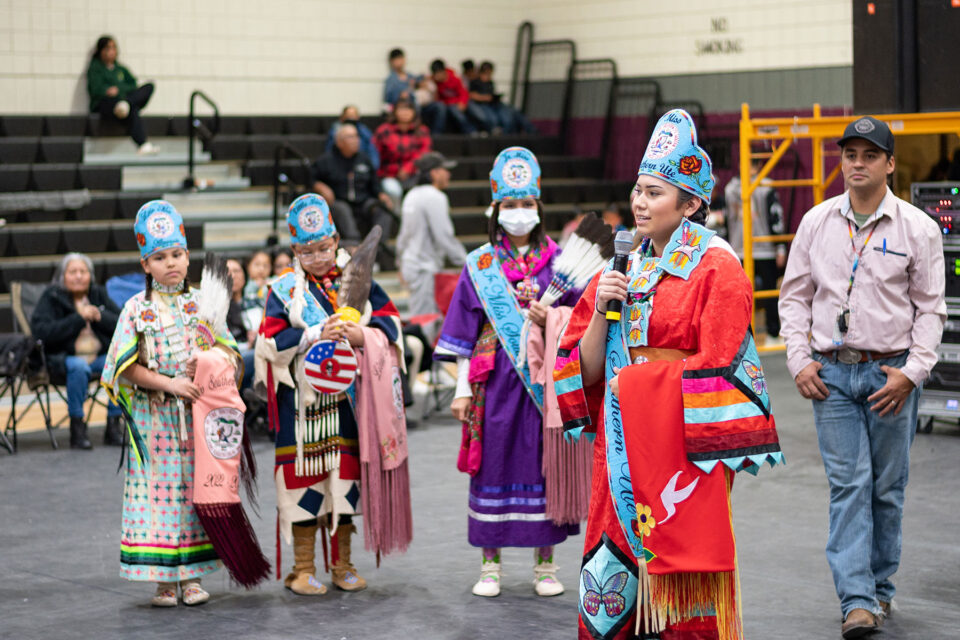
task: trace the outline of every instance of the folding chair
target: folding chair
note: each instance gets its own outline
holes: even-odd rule
[[[422,416],[424,420],[437,411],[445,411],[452,401],[456,388],[455,380],[453,384],[444,380],[444,364],[433,360],[428,371],[428,400],[425,404]],[[440,313],[414,317],[409,320],[422,325],[443,319],[448,311],[459,276],[459,272],[450,272],[442,271],[435,274],[434,279],[434,298]],[[432,346],[435,347],[439,337],[439,333]]]
[[[17,423],[34,405],[38,405],[43,416],[45,426],[53,449],[59,448],[54,433],[55,426],[51,422],[50,403],[48,385],[49,381],[42,341],[35,339],[35,347],[38,351],[41,367],[31,375],[25,375],[25,371],[20,371],[15,378],[8,378],[5,383],[11,392],[11,410],[4,432],[12,431],[13,438],[11,454],[17,451]],[[20,282],[15,280],[10,286],[13,315],[13,324],[14,332],[23,334],[29,339],[33,339],[28,319],[47,285]],[[34,395],[17,418],[17,400],[25,384]]]
[[[0,444],[12,454],[17,451],[17,402],[23,386],[31,373],[31,357],[35,362],[39,362],[39,356],[42,352],[42,346],[38,342],[20,333],[0,334],[0,340],[2,344],[0,363],[0,399],[9,393],[10,399],[10,410],[3,428],[0,432]],[[12,441],[7,433],[12,434]]]
[[[42,368],[37,374],[27,379],[27,387],[36,394],[21,414],[26,413],[36,403],[40,408],[53,448],[58,448],[52,430],[60,427],[66,421],[68,416],[61,417],[57,422],[53,424],[50,395],[51,387],[59,398],[66,404],[67,396],[63,386],[66,382],[65,378],[51,376],[42,347],[42,343],[38,340],[41,345]],[[30,321],[34,310],[48,284],[20,282],[14,281],[11,285],[11,297],[14,314],[14,325],[17,330],[28,336],[33,337]],[[107,406],[100,396],[99,376],[92,376],[84,403],[90,402],[84,419],[88,422],[96,405]]]

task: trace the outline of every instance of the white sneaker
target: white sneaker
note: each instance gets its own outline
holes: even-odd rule
[[[497,597],[500,593],[501,564],[492,562],[483,562],[480,578],[473,587],[472,594],[483,597]]]
[[[160,151],[160,147],[152,144],[148,141],[141,145],[140,146],[137,151],[138,155],[152,155],[157,153]]]
[[[775,347],[779,348],[781,347],[785,347],[785,343],[782,337],[778,336],[774,337],[767,335],[765,339],[764,346],[767,347]]]
[[[114,115],[119,119],[122,120],[127,118],[129,114],[130,110],[130,106],[128,102],[124,100],[121,100],[116,103],[113,110]]]

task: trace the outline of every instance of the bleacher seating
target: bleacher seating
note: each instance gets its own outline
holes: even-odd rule
[[[185,217],[186,234],[194,256],[201,256],[205,241],[224,247],[224,229],[234,229],[238,240],[222,250],[237,256],[264,244],[272,210],[268,194],[272,186],[274,157],[277,147],[285,142],[311,159],[322,153],[336,116],[272,116],[234,115],[221,117],[218,135],[202,143],[206,153],[197,170],[227,167],[249,180],[249,188],[213,183],[210,188],[191,197],[144,187],[143,171],[150,172],[150,158],[134,161],[130,153],[115,162],[109,152],[85,164],[89,138],[127,137],[123,127],[94,115],[1,115],[0,120],[0,193],[90,192],[88,202],[75,208],[41,207],[0,212],[7,224],[0,229],[0,331],[11,331],[9,288],[12,281],[48,282],[62,254],[77,250],[91,255],[97,280],[141,269],[130,224],[141,204],[149,199],[175,197]],[[543,196],[546,229],[556,234],[578,208],[596,208],[611,200],[626,200],[630,184],[603,179],[603,164],[599,159],[565,155],[559,137],[517,135],[489,137],[441,135],[433,137],[433,147],[458,162],[448,192],[455,231],[469,250],[486,241],[487,220],[482,213],[490,201],[488,175],[492,159],[504,146],[525,145],[538,154],[543,170]],[[162,147],[186,150],[187,116],[144,115],[143,120],[150,139]],[[281,169],[297,184],[309,184],[309,167],[299,158],[286,158]],[[164,179],[184,164],[186,159],[153,161],[163,173]],[[379,116],[362,116],[361,121],[373,130],[381,122]],[[198,278],[201,260],[191,262],[191,277]],[[127,169],[140,172],[125,188]],[[381,274],[381,280],[391,281],[391,274]]]

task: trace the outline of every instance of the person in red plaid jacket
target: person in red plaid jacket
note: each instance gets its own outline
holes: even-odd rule
[[[431,136],[428,128],[420,122],[415,105],[408,99],[402,98],[397,101],[387,121],[379,126],[374,135],[373,142],[379,154],[381,162],[378,172],[382,190],[389,195],[394,205],[394,210],[398,212],[404,190],[412,187],[416,177],[415,161],[432,148]]]

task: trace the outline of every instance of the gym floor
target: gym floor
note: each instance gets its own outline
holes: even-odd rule
[[[98,445],[92,452],[70,451],[65,429],[59,435],[60,451],[52,451],[44,431],[22,434],[17,456],[0,451],[0,557],[4,579],[0,584],[0,637],[15,640],[37,639],[116,638],[314,638],[338,640],[389,637],[471,640],[543,637],[572,638],[576,635],[578,575],[582,535],[558,547],[556,554],[567,593],[551,599],[537,598],[532,587],[532,550],[511,548],[504,552],[503,593],[496,599],[481,599],[469,593],[479,571],[480,553],[466,542],[467,477],[454,469],[461,428],[450,419],[439,414],[409,432],[415,539],[407,554],[383,558],[380,569],[356,537],[354,560],[371,587],[355,595],[332,590],[320,598],[298,597],[274,580],[249,593],[231,585],[225,570],[203,580],[212,600],[198,608],[154,609],[148,604],[154,585],[128,582],[118,576],[122,476],[115,474],[119,450]],[[781,354],[763,359],[787,466],[763,470],[757,478],[740,474],[733,496],[744,604],[745,638],[754,639],[840,638],[840,610],[824,554],[827,531],[828,488],[817,448],[811,406],[797,394]],[[897,608],[876,638],[942,640],[960,637],[960,546],[956,532],[960,507],[960,428],[938,422],[932,434],[918,434],[912,448],[912,470],[906,500],[901,571],[897,575]],[[261,438],[254,442],[260,465],[260,518],[247,509],[266,554],[274,562],[276,556],[271,442]],[[90,430],[95,446],[102,440],[102,429]],[[283,570],[292,562],[291,549],[285,547]]]

